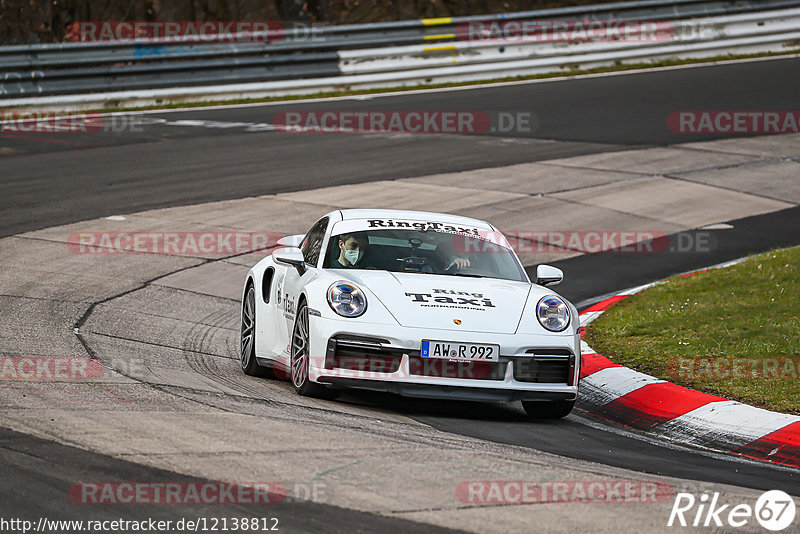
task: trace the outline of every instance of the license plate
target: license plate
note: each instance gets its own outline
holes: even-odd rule
[[[462,343],[443,341],[423,340],[421,354],[422,358],[437,358],[458,360],[483,361],[495,362],[499,361],[499,345],[468,343]]]

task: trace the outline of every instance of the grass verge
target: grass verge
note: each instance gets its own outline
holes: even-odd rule
[[[587,327],[586,340],[594,350],[618,363],[648,374],[695,389],[779,412],[800,414],[800,246],[753,256],[738,265],[685,277],[676,277],[632,296],[613,306]]]

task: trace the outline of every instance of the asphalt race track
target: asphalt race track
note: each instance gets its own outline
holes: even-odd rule
[[[0,132],[0,181],[4,193],[0,201],[0,237],[111,215],[307,189],[509,165],[565,157],[720,138],[710,134],[688,136],[669,132],[666,115],[684,109],[772,110],[797,108],[800,59],[780,59],[558,81],[336,101],[145,113],[118,119],[134,129],[88,134],[34,135]],[[397,413],[443,431],[643,472],[763,490],[780,489],[797,493],[799,472],[660,442],[585,415],[579,408],[565,420],[533,424],[518,407],[401,399],[387,395],[348,392],[342,402]],[[560,292],[582,307],[608,293],[771,248],[800,244],[800,207],[728,221],[733,228],[714,231],[716,248],[704,254],[670,253],[628,256],[610,253],[584,255],[553,262],[567,273]],[[66,508],[62,487],[74,480],[192,479],[4,429],[0,433],[0,467],[6,474],[6,488],[0,507],[3,517],[22,509],[31,514],[54,515]],[[533,112],[539,126],[532,132],[491,132],[481,135],[286,134],[252,126],[271,124],[279,110],[476,110],[486,112]],[[434,531],[431,525],[299,501],[281,509],[291,531],[315,532],[336,523],[341,531]],[[115,517],[116,508],[102,509],[103,517]],[[153,517],[163,513],[150,507],[146,513]],[[186,507],[184,516],[203,512]],[[228,515],[248,512],[232,507]]]
[[[674,134],[667,128],[666,117],[674,111],[689,109],[794,109],[797,104],[797,81],[800,77],[800,59],[776,60],[541,83],[343,101],[147,114],[133,133],[124,128],[126,121],[119,119],[122,132],[36,136],[0,131],[4,171],[0,177],[4,193],[0,201],[0,236],[118,213],[336,185],[499,166],[581,154],[713,139],[713,135]],[[460,110],[488,112],[529,112],[538,117],[538,128],[531,132],[511,132],[482,135],[407,135],[397,140],[380,135],[281,134],[260,131],[248,132],[236,123],[269,124],[279,110],[324,110]],[[167,126],[152,119],[175,121],[206,121],[206,126]]]
[[[63,491],[79,480],[103,480],[111,476],[127,481],[167,480],[177,482],[204,482],[200,479],[160,470],[7,430],[0,428],[0,457],[7,485],[0,508],[4,518],[19,516],[87,520],[112,521],[122,517],[151,518],[156,521],[175,520],[175,505],[141,505],[120,504],[84,508],[80,516]],[[307,501],[278,503],[270,508],[280,520],[278,528],[292,532],[321,532],[333,527],[344,532],[380,532],[391,531],[414,532],[453,532],[451,530],[404,520],[379,516]],[[232,517],[255,517],[250,506],[239,504],[215,506],[214,515]],[[208,516],[208,505],[189,505],[181,506],[182,517],[192,518]]]

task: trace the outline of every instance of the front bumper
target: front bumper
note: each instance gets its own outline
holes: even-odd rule
[[[309,375],[311,380],[338,388],[356,388],[390,392],[412,397],[443,398],[483,401],[545,400],[572,400],[576,398],[580,371],[580,342],[578,334],[500,334],[404,327],[394,325],[364,324],[355,321],[313,317],[311,324],[310,351],[312,355]],[[491,365],[480,362],[461,362],[454,360],[419,358],[422,339],[444,340],[472,343],[496,344],[500,346],[500,361]],[[351,356],[344,365],[340,350],[343,345],[350,355],[358,353],[360,347],[363,354],[376,355],[386,361],[385,365],[361,365],[361,360]]]
[[[352,379],[325,377],[320,381],[338,389],[346,389],[351,388],[392,393],[407,397],[474,401],[483,402],[512,402],[518,400],[557,401],[570,401],[576,399],[576,393],[568,392],[517,390],[511,389],[482,388],[437,384],[427,384],[395,382],[382,380]]]

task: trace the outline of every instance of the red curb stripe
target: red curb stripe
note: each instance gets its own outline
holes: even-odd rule
[[[580,373],[582,379],[604,369],[614,367],[622,367],[622,366],[599,354],[593,353],[589,354],[583,354],[581,357],[581,362]]]
[[[603,300],[597,303],[585,310],[580,314],[582,315],[586,313],[600,311],[604,311],[614,304],[628,297],[629,295],[622,294],[620,295],[616,295]]]
[[[695,275],[699,273],[705,273],[709,270],[707,269],[703,269],[701,270],[692,272],[679,275],[681,277],[689,277]]]
[[[762,437],[755,441],[732,452],[750,458],[788,466],[800,468],[800,422],[795,422]]]
[[[662,383],[648,384],[612,401],[601,408],[598,415],[640,430],[648,430],[707,404],[713,402],[723,401],[727,399],[693,390],[671,383]]]

